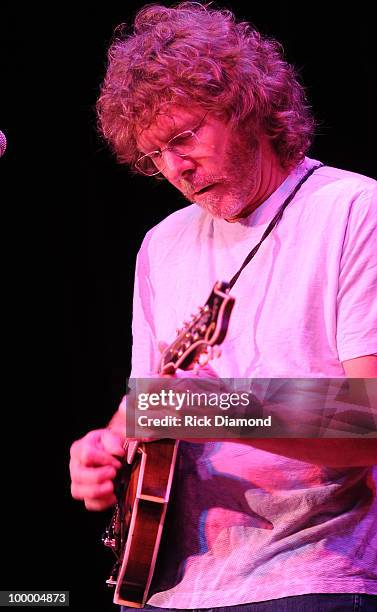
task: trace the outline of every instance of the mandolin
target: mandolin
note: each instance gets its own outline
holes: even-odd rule
[[[102,539],[105,546],[110,547],[116,556],[116,560],[107,584],[115,589],[113,603],[142,608],[147,600],[159,549],[166,512],[171,490],[179,442],[171,439],[163,439],[140,443],[126,440],[125,447],[127,457],[115,480],[115,492],[117,501],[112,519]],[[202,357],[211,352],[212,348],[222,343],[226,335],[230,316],[234,303],[234,298],[229,295],[229,284],[225,282],[216,282],[206,303],[177,333],[177,337],[163,352],[158,370],[159,374],[171,373],[178,369],[187,369],[200,362]]]

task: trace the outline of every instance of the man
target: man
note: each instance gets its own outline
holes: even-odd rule
[[[147,6],[136,15],[134,33],[116,38],[109,52],[109,65],[98,103],[99,122],[104,135],[120,161],[146,175],[166,178],[193,204],[173,214],[147,233],[138,257],[134,292],[132,377],[145,377],[157,371],[159,341],[173,341],[176,328],[204,301],[216,279],[231,279],[283,205],[285,212],[242,273],[231,291],[237,300],[220,360],[211,363],[212,373],[222,377],[266,378],[377,377],[376,300],[376,183],[371,179],[325,166],[305,156],[313,136],[313,121],[293,69],[283,60],[278,43],[264,38],[248,24],[236,22],[232,13],[186,2],[173,8],[156,5]],[[217,443],[181,443],[174,503],[174,525],[168,525],[148,605],[165,609],[215,609],[235,611],[376,610],[377,585],[377,504],[372,466],[377,463],[375,439],[278,439]],[[73,444],[71,456],[72,494],[91,510],[103,510],[115,502],[113,481],[124,454],[124,401],[107,428],[91,432]]]

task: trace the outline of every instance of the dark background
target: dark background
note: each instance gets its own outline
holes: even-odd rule
[[[116,24],[130,20],[143,2],[84,3],[35,6],[10,3],[1,9],[1,66],[0,127],[8,137],[8,152],[0,161],[0,195],[2,218],[2,344],[4,365],[2,415],[2,554],[1,589],[70,589],[72,609],[113,610],[111,594],[104,582],[112,562],[111,553],[102,548],[100,537],[111,513],[89,513],[69,495],[68,459],[70,442],[108,421],[121,398],[130,365],[131,300],[135,255],[146,230],[185,202],[167,185],[128,175],[126,168],[119,167],[96,135],[94,105],[104,71],[106,49]],[[310,155],[328,164],[376,177],[375,133],[376,81],[371,9],[362,3],[337,15],[291,5],[273,9],[266,2],[246,8],[239,2],[221,4],[283,42],[287,59],[299,68],[320,127]]]

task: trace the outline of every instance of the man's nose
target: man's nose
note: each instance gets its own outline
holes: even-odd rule
[[[182,156],[170,150],[167,150],[163,152],[164,158],[164,168],[162,173],[163,173],[166,179],[173,183],[174,183],[181,178],[186,176],[192,173],[195,169],[195,163],[193,159],[189,156]]]

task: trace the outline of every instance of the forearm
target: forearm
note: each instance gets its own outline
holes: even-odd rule
[[[324,439],[318,438],[308,439],[278,438],[263,438],[259,439],[243,439],[238,441],[263,450],[297,460],[330,467],[356,467],[377,465],[377,438],[359,439],[361,438]]]
[[[335,431],[357,431],[357,426],[365,429],[364,433],[368,435],[363,438],[341,437],[322,438],[319,433],[320,425],[322,429],[324,422],[322,411],[317,409],[322,403],[320,385],[313,388],[318,392],[318,400],[314,394],[313,410],[307,410],[309,396],[303,395],[301,408],[300,385],[296,385],[298,392],[293,394],[291,398],[299,400],[295,413],[290,414],[292,406],[285,410],[280,408],[275,413],[276,418],[283,418],[280,424],[284,431],[291,432],[292,437],[280,438],[251,438],[242,440],[242,442],[273,453],[319,465],[334,467],[353,467],[377,465],[377,437],[370,437],[374,434],[377,436],[376,427],[377,420],[376,409],[376,393],[375,380],[363,378],[355,379],[349,378],[347,390],[343,390],[343,397],[338,393],[333,409],[341,412],[338,423],[335,412],[334,421],[329,421],[329,432],[332,426]],[[292,435],[291,426],[302,428],[302,437]],[[306,427],[313,432],[305,435]],[[274,405],[272,403],[270,412],[274,413]],[[309,416],[307,423],[305,419]]]
[[[107,426],[110,429],[125,438],[126,436],[126,397],[125,395],[120,404],[118,410],[114,414]]]

